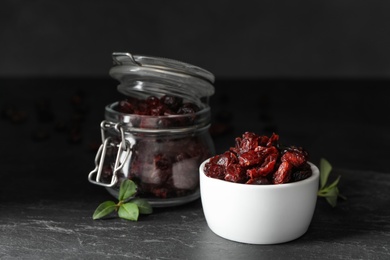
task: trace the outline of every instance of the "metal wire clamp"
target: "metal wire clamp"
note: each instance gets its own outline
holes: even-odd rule
[[[130,142],[126,140],[123,129],[119,123],[115,123],[103,120],[100,125],[101,129],[102,144],[101,144],[95,157],[95,168],[88,174],[88,179],[91,183],[106,187],[113,187],[117,183],[119,178],[117,173],[121,170],[131,154],[131,149]],[[102,177],[102,173],[105,163],[107,155],[107,150],[110,148],[116,148],[118,149],[115,162],[113,169],[112,177],[110,182],[103,182]],[[110,137],[106,137],[106,132],[112,129],[120,135],[120,142],[115,142],[114,138]]]

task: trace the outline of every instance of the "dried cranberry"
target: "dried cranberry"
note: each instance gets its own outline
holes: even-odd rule
[[[276,184],[280,184],[289,182],[291,178],[291,172],[293,165],[288,162],[282,162],[275,173],[273,175],[273,183]]]
[[[267,143],[266,145],[267,147],[271,146],[275,146],[277,143],[279,139],[279,135],[278,135],[274,133],[273,133],[270,138],[269,138]]]
[[[160,98],[160,102],[165,105],[171,111],[177,111],[182,104],[183,103],[183,99],[182,98],[168,95],[165,95]]]
[[[301,148],[293,146],[287,148],[281,159],[283,161],[287,161],[292,164],[296,167],[298,167],[307,161],[308,155],[308,153]]]
[[[225,177],[223,178],[227,181],[239,183],[242,183],[246,181],[246,176],[245,169],[238,164],[230,164],[227,168]]]
[[[187,102],[188,103],[183,103],[182,106],[180,106],[177,112],[177,114],[193,114],[199,111],[200,111],[200,109],[197,105],[193,103]]]
[[[293,182],[302,180],[307,178],[311,176],[312,174],[311,168],[309,164],[308,163],[304,163],[301,167],[293,171],[291,175],[291,181]]]
[[[237,137],[236,140],[236,146],[238,153],[242,154],[243,153],[247,152],[250,150],[255,149],[258,145],[259,147],[259,136],[251,132],[245,132],[240,139],[240,137]]]
[[[239,162],[235,154],[228,151],[220,155],[217,155],[215,156],[210,159],[210,163],[216,164],[219,165],[226,167],[230,164]]]
[[[155,154],[154,160],[156,168],[162,170],[166,170],[172,167],[172,163],[170,159],[166,156],[162,154],[157,154],[156,156]]]
[[[246,152],[241,154],[239,158],[239,162],[241,166],[246,166],[248,167],[256,165],[260,163],[262,158],[260,157],[259,157],[258,153],[253,150],[250,150]]]
[[[1,112],[3,118],[13,123],[20,123],[25,122],[28,116],[27,112],[26,111],[19,108],[11,107],[5,107]]]
[[[273,133],[271,137],[261,136],[251,132],[246,132],[240,137],[235,138],[235,146],[222,154],[213,156],[206,165],[204,169],[206,175],[208,176],[233,182],[240,182],[250,184],[278,184],[298,181],[307,178],[312,174],[310,166],[307,162],[308,157],[308,153],[302,149],[294,146],[286,147],[279,144],[279,135]]]
[[[247,174],[249,178],[254,179],[264,176],[266,176],[273,172],[275,168],[276,162],[276,160],[271,158],[271,160],[267,160],[261,167],[258,167],[250,169],[247,170]]]
[[[225,176],[225,171],[226,173],[225,167],[224,167],[221,165],[209,163],[206,163],[204,169],[206,176],[213,178],[219,179],[223,180]]]
[[[160,105],[160,100],[155,96],[149,96],[146,100],[146,104],[150,107],[158,107],[156,106]]]
[[[182,117],[174,118],[163,118],[152,122],[151,119],[143,119],[138,122],[131,122],[133,126],[138,127],[152,128],[177,127],[194,125],[193,124],[196,118],[195,113],[201,110],[196,104],[189,102],[184,103],[182,98],[169,95],[165,95],[160,98],[152,95],[143,100],[133,97],[129,97],[124,100],[119,101],[117,106],[113,108],[121,113],[150,116],[159,116],[182,115]]]
[[[136,104],[131,102],[131,101],[127,99],[119,102],[118,105],[117,110],[122,113],[133,114],[135,110]]]
[[[135,111],[134,112],[135,114],[140,115],[150,115],[150,107],[149,107],[147,102],[144,100],[140,100],[138,103],[138,105]]]
[[[166,110],[164,106],[160,104],[156,106],[150,108],[150,115],[153,116],[160,116],[164,115],[164,114]]]

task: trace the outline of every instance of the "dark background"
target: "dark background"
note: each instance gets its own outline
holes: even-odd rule
[[[215,136],[218,153],[233,145],[234,138],[246,131],[254,131],[260,134],[278,133],[284,143],[306,147],[315,163],[322,157],[327,158],[335,167],[388,172],[387,154],[390,147],[388,87],[390,74],[390,62],[389,3],[385,1],[223,1],[100,1],[3,0],[0,9],[0,98],[2,112],[12,106],[28,114],[23,123],[14,125],[3,115],[2,130],[12,143],[23,141],[13,128],[23,128],[23,138],[34,139],[37,131],[46,136],[43,141],[53,138],[54,125],[59,121],[68,122],[73,115],[71,99],[76,92],[84,93],[86,123],[82,123],[83,138],[77,144],[86,147],[94,140],[99,140],[99,123],[103,118],[105,104],[117,101],[116,81],[110,79],[108,72],[112,65],[111,53],[119,51],[178,59],[204,68],[216,75],[216,92],[211,101],[214,123],[222,118],[226,131]],[[51,123],[39,121],[36,103],[49,102],[54,115]],[[57,143],[51,150],[67,151],[69,143]],[[39,152],[42,141],[30,148]]]
[[[185,1],[118,0],[114,1],[95,0],[79,1],[74,0],[60,1],[36,0],[2,0],[0,10],[0,76],[73,76],[106,76],[111,64],[111,53],[115,51],[126,51],[134,53],[166,57],[186,61],[212,71],[219,78],[267,78],[296,77],[387,78],[390,74],[390,65],[389,2],[376,0],[314,1]]]

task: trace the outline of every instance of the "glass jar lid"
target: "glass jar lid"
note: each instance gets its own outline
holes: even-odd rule
[[[133,55],[129,53],[115,52],[112,55],[114,65],[110,70],[109,75],[121,82],[117,89],[124,94],[130,94],[136,92],[141,92],[164,95],[169,94],[187,97],[192,97],[199,99],[213,95],[215,90],[213,85],[215,78],[211,72],[193,65],[175,60],[165,58],[139,55]]]

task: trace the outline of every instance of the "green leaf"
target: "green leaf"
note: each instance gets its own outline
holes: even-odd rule
[[[128,203],[122,204],[119,209],[118,212],[119,217],[125,219],[133,221],[138,221],[139,211],[138,207],[135,203],[129,202]]]
[[[127,179],[121,182],[118,199],[119,201],[126,200],[135,194],[137,189],[136,184],[131,180]]]
[[[341,176],[338,176],[336,180],[334,181],[329,185],[327,185],[328,180],[331,170],[332,172],[332,167],[329,162],[325,159],[321,157],[320,166],[320,187],[317,193],[318,197],[324,197],[327,201],[332,207],[336,207],[337,203],[337,201],[339,197],[345,200],[346,200],[346,197],[340,194],[337,186],[339,183]]]
[[[136,198],[131,201],[131,202],[136,204],[138,207],[140,215],[141,214],[151,214],[153,211],[153,209],[146,199]]]
[[[105,216],[106,216],[111,213],[115,210],[116,206],[115,202],[111,201],[108,201],[101,203],[96,209],[93,215],[93,218],[94,220],[99,219]]]
[[[337,204],[337,199],[339,196],[339,191],[337,187],[326,187],[326,188],[319,190],[317,194],[321,197],[324,197],[332,207],[335,207]]]
[[[119,211],[118,212],[118,216],[121,218],[133,221],[137,221],[140,214],[151,214],[153,210],[151,206],[147,200],[139,198],[134,198],[135,193],[136,195],[137,188],[136,184],[132,180],[126,179],[121,184],[119,190],[118,199],[118,203],[116,204],[112,201],[107,201],[99,205],[94,214],[93,215],[93,219],[101,218],[109,214],[115,210]]]
[[[332,187],[334,188],[330,189],[325,197],[328,202],[332,207],[336,207],[337,203],[337,202],[339,191],[337,187]]]
[[[332,168],[331,164],[326,160],[327,159],[321,158],[320,163],[320,188],[322,189],[326,184],[328,180],[329,175],[332,169]]]

